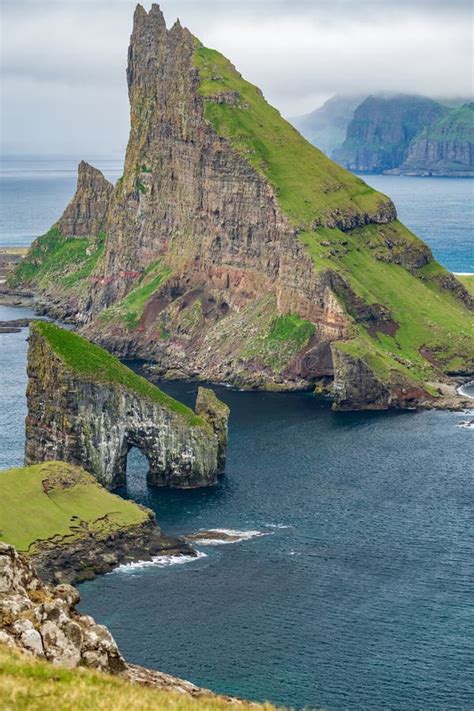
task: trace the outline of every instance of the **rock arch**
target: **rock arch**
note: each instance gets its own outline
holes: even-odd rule
[[[195,412],[169,397],[127,368],[111,355],[77,335],[49,324],[38,322],[31,324],[29,341],[25,464],[32,464],[47,460],[60,460],[82,466],[110,489],[125,484],[126,457],[130,448],[136,446],[148,459],[150,467],[147,479],[150,485],[184,488],[212,485],[224,470],[229,409],[211,390],[199,387]],[[98,363],[97,370],[82,372],[73,366],[77,363]],[[105,364],[109,369],[104,380]]]

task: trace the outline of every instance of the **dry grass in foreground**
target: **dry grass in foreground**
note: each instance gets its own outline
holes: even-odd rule
[[[191,698],[178,693],[142,687],[125,681],[121,679],[81,668],[70,670],[54,666],[49,663],[31,658],[0,645],[0,708],[5,711],[96,711],[227,711],[232,708],[245,710],[276,711],[274,706],[267,704],[262,705],[246,703],[236,705],[227,699],[199,698]]]

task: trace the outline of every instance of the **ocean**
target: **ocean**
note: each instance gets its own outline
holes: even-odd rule
[[[363,177],[368,184],[390,196],[397,206],[399,217],[406,225],[429,244],[436,258],[450,271],[474,273],[474,179],[424,178],[374,175]],[[34,238],[46,232],[59,217],[75,191],[79,158],[65,157],[61,158],[5,157],[0,160],[0,246],[28,246]],[[123,163],[122,159],[91,156],[85,158],[101,170],[108,179],[114,182],[123,174]]]
[[[164,491],[146,486],[146,462],[135,449],[129,454],[127,484],[119,493],[154,509],[164,531],[176,534],[216,528],[238,532],[239,542],[198,546],[200,558],[178,564],[159,558],[151,565],[124,567],[80,586],[82,609],[110,628],[127,660],[183,677],[215,691],[299,708],[408,711],[468,711],[474,707],[474,626],[473,603],[474,569],[473,487],[474,433],[462,423],[474,413],[425,412],[333,413],[327,400],[307,394],[244,393],[218,386],[215,392],[231,406],[230,439],[226,475],[216,488],[193,491]],[[430,243],[438,258],[453,271],[473,271],[469,181],[378,176],[366,179],[395,198],[401,218],[412,227],[429,223]],[[28,244],[34,235],[45,231],[60,214],[75,185],[73,162],[48,169],[31,162],[23,179],[17,166],[1,183],[9,185],[12,198],[1,210],[2,244]],[[22,465],[23,460],[27,332],[1,335],[0,468]],[[162,383],[163,390],[193,405],[196,387],[193,383]],[[0,319],[24,317],[25,309],[0,307]],[[444,200],[436,220],[432,211]]]

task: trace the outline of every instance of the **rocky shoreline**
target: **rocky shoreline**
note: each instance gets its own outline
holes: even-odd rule
[[[205,367],[199,371],[195,369],[185,370],[181,359],[177,368],[173,362],[160,362],[161,353],[154,355],[144,351],[141,343],[129,341],[126,344],[120,340],[100,339],[100,345],[121,359],[139,361],[143,372],[151,382],[182,380],[197,383],[213,383],[247,391],[280,392],[314,392],[333,399],[332,386],[333,382],[330,377],[323,379],[316,385],[314,381],[291,377],[275,382],[274,374],[266,381],[260,371],[253,373],[246,371],[238,372],[231,378],[225,369],[221,372],[215,369],[215,363],[208,371]],[[465,396],[458,389],[472,380],[472,374],[455,376],[450,382],[442,381],[430,384],[438,391],[438,397],[428,397],[426,392],[420,393],[420,399],[414,398],[404,406],[396,403],[368,406],[361,403],[359,407],[349,406],[348,410],[361,409],[430,409],[460,411],[472,406],[472,399]],[[46,316],[79,329],[84,325],[64,305],[54,302],[43,295],[27,292],[5,286],[0,289],[0,305],[33,308],[37,317]],[[0,322],[0,333],[18,332],[36,318],[31,318]],[[345,410],[344,406],[338,406],[339,410]]]
[[[80,539],[74,542],[66,541],[62,544],[55,541],[43,541],[29,557],[42,580],[53,584],[66,583],[73,584],[93,579],[98,575],[108,573],[120,565],[153,560],[154,557],[162,555],[196,557],[197,553],[184,539],[168,536],[162,533],[158,526],[154,512],[147,510],[148,518],[144,523],[115,531],[105,539],[98,539],[93,531],[84,533]]]
[[[229,704],[240,705],[245,703],[234,697],[218,696],[187,681],[164,673],[128,663],[123,657],[114,639],[106,627],[96,623],[93,618],[77,611],[76,607],[80,601],[80,593],[69,584],[45,585],[27,558],[18,554],[14,547],[0,542],[0,645],[6,648],[19,651],[26,655],[46,660],[55,665],[72,669],[80,667],[97,670],[135,684],[168,691],[174,691],[190,697],[227,700]]]

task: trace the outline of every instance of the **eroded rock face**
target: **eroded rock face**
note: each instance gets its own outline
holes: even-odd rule
[[[178,413],[117,383],[98,382],[71,369],[55,353],[39,328],[32,324],[30,328],[28,359],[28,372],[25,464],[32,464],[49,460],[59,460],[82,466],[96,477],[102,485],[112,488],[125,484],[127,454],[132,447],[136,447],[145,454],[149,463],[148,484],[186,488],[214,484],[223,467],[224,437],[228,409],[221,403],[219,415],[213,414],[217,399],[208,394],[207,399],[212,405],[201,412],[207,422],[191,424]]]
[[[392,407],[396,408],[429,407],[433,406],[433,398],[423,389],[414,385],[397,375],[393,375],[393,380],[385,381],[374,373],[362,359],[344,350],[335,344],[332,348],[334,367],[334,378],[333,391],[335,408],[340,410],[373,409],[386,409]]]
[[[80,237],[97,235],[104,227],[113,191],[113,186],[103,175],[100,171],[82,160],[78,169],[78,180],[76,192],[57,224],[60,233],[65,236],[75,236]]]
[[[54,664],[71,668],[79,666],[86,666],[114,674],[126,672],[126,665],[113,638],[106,628],[97,624],[91,617],[79,614],[75,609],[80,597],[76,589],[65,583],[51,588],[43,584],[26,558],[19,555],[13,547],[0,542],[0,642],[21,649],[25,652],[46,659]]]

